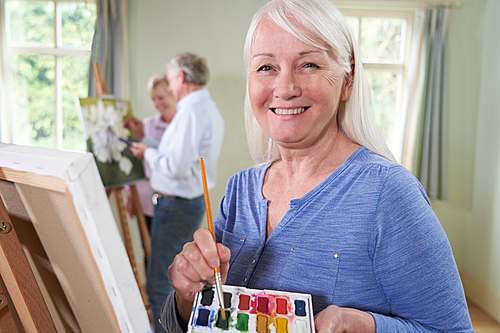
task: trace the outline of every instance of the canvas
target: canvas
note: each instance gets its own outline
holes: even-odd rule
[[[98,169],[104,185],[107,188],[119,187],[145,179],[143,165],[141,161],[134,157],[132,153],[128,148],[127,144],[120,140],[120,138],[135,141],[137,140],[130,131],[123,127],[124,120],[133,116],[129,101],[116,99],[79,98],[78,103],[80,119],[84,136],[87,143],[87,150],[94,155]]]
[[[97,332],[152,333],[146,309],[95,163],[94,157],[89,152],[73,152],[51,149],[4,144],[0,143],[0,195],[15,229],[58,332],[92,333]],[[1,263],[0,272],[7,268]]]

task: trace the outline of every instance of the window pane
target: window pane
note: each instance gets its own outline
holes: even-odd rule
[[[63,84],[63,149],[68,150],[75,150],[86,151],[86,143],[82,133],[75,101],[77,97],[84,97],[88,96],[88,74],[90,58],[62,58]]]
[[[360,41],[360,51],[365,61],[376,62],[385,62],[398,63],[402,61],[402,39],[405,20],[396,18],[387,18],[365,17],[361,19],[360,28],[361,32]]]
[[[12,42],[27,43],[55,44],[54,23],[54,2],[37,2],[15,1],[7,1],[7,11],[10,17],[10,37]]]
[[[60,5],[62,17],[62,41],[63,45],[82,46],[88,46],[90,49],[94,31],[94,25],[96,17],[96,4],[87,3],[89,4],[81,3],[61,3]]]
[[[12,115],[13,121],[13,140],[15,144],[29,145],[50,148],[55,148],[55,140],[53,124],[54,122],[54,110],[55,88],[54,84],[55,62],[53,56],[34,55],[32,56],[17,56],[11,58],[11,66],[13,73],[15,99],[14,104],[15,111]]]
[[[359,19],[358,17],[350,16],[346,16],[346,20],[349,26],[354,34],[356,40],[358,39],[359,29]]]
[[[372,102],[372,111],[377,125],[387,145],[392,149],[395,147],[397,137],[395,137],[397,109],[397,96],[402,93],[400,91],[401,83],[400,85],[401,75],[388,72],[376,71],[367,71],[366,72],[367,79],[370,86]]]

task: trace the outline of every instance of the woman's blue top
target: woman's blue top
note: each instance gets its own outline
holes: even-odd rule
[[[378,332],[473,332],[462,285],[449,242],[420,183],[405,169],[362,147],[318,186],[301,198],[292,200],[289,210],[266,240],[267,203],[262,194],[262,185],[268,165],[244,170],[231,177],[214,223],[217,241],[231,249],[230,267],[226,284],[256,289],[268,289],[311,294],[315,314],[329,305],[354,308],[369,312],[375,319]],[[164,306],[164,323],[171,333],[175,332],[175,300],[170,296]]]

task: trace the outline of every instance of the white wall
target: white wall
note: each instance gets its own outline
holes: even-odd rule
[[[477,114],[480,88],[480,62],[483,39],[483,28],[481,23],[484,18],[486,0],[464,0],[462,7],[453,10],[450,33],[450,92],[449,107],[449,200],[445,202],[433,202],[434,209],[447,233],[453,248],[458,265],[463,270],[463,258],[466,252],[464,228],[472,207],[472,195]]]
[[[243,60],[243,47],[245,36],[253,14],[266,1],[242,0],[142,0],[138,1],[129,1],[131,78],[131,99],[134,113],[142,118],[155,112],[147,94],[146,87],[148,79],[151,75],[164,73],[167,61],[177,54],[188,51],[196,53],[206,58],[211,74],[211,78],[207,86],[213,98],[217,104],[226,122],[225,139],[219,162],[217,186],[211,193],[212,212],[216,213],[218,204],[224,193],[226,182],[231,175],[244,168],[250,167],[253,163],[247,147],[244,125],[243,108],[246,82]]]
[[[463,6],[453,11],[450,39],[450,133],[449,169],[450,199],[445,202],[433,202],[433,206],[449,237],[460,269],[466,272],[495,295],[500,295],[499,241],[500,237],[500,114],[500,56],[499,25],[500,9],[498,0],[462,0]],[[213,76],[208,86],[226,121],[226,135],[219,166],[217,188],[211,192],[212,210],[214,214],[223,192],[228,177],[241,169],[253,165],[246,144],[243,116],[243,105],[245,89],[245,74],[242,57],[245,34],[253,14],[267,0],[130,0],[131,100],[136,114],[141,118],[155,112],[148,98],[145,87],[148,79],[152,74],[164,72],[166,62],[173,56],[186,50],[205,56]]]
[[[474,172],[472,196],[472,208],[465,226],[465,250],[463,258],[463,267],[477,279],[479,284],[493,291],[494,295],[489,306],[490,314],[500,321],[500,167],[500,19],[500,0],[486,0],[484,10],[484,15],[480,25],[482,38],[481,55],[476,63],[477,69],[481,74],[479,85],[479,101],[476,109],[478,115],[474,162]]]

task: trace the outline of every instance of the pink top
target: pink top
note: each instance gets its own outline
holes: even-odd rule
[[[161,115],[162,114],[158,113],[143,120],[144,130],[144,136],[159,142],[162,136],[168,125],[161,119]],[[150,188],[149,180],[146,180],[136,183],[136,188],[138,192],[140,199],[144,215],[152,217],[154,214],[154,208],[152,202],[152,198],[154,191]],[[145,176],[149,179],[151,171],[147,162],[143,161]]]

